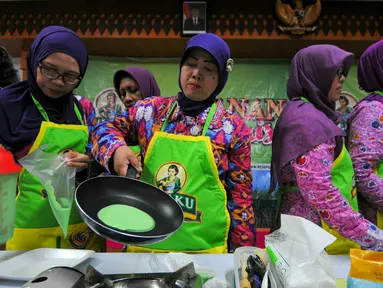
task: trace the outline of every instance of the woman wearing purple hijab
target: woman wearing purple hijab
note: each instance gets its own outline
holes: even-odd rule
[[[160,96],[161,94],[160,89],[156,82],[154,75],[147,69],[140,67],[130,67],[116,71],[113,78],[113,82],[116,93],[127,109],[135,105],[137,101],[153,96]],[[125,140],[129,146],[136,154],[139,160],[142,159],[140,152],[140,147],[137,142],[137,137],[129,137]],[[123,248],[123,245],[107,240],[107,248],[114,249],[113,247]],[[107,175],[110,173],[104,173]]]
[[[131,67],[116,71],[113,78],[114,87],[120,99],[124,104],[127,109],[135,105],[137,101],[145,99],[149,97],[156,96],[160,96],[161,94],[159,86],[158,86],[154,76],[150,71],[144,68],[140,67]],[[139,155],[140,148],[137,142],[137,138],[135,137],[129,137],[126,139],[128,144],[137,155]]]
[[[84,154],[88,141],[88,130],[84,122],[83,111],[81,106],[73,95],[73,91],[80,83],[85,73],[88,62],[87,50],[81,39],[72,31],[66,28],[58,26],[51,26],[44,29],[37,35],[28,52],[27,59],[27,80],[13,85],[8,86],[0,91],[0,144],[11,151],[17,160],[41,147],[45,146],[44,151],[49,153],[65,155],[68,166],[79,168],[87,168],[90,157]],[[92,232],[82,220],[74,204],[72,207],[66,239],[57,221],[47,198],[47,191],[36,176],[23,169],[19,176],[16,203],[16,218],[13,236],[6,244],[7,250],[26,250],[40,248],[70,248],[102,250],[105,242]]]
[[[348,254],[350,248],[356,248],[362,246],[369,249],[378,250],[382,249],[383,232],[363,217],[358,211],[358,204],[356,194],[356,190],[353,186],[353,168],[350,156],[344,146],[343,141],[344,132],[337,126],[341,120],[341,115],[335,111],[335,102],[339,99],[343,83],[353,61],[353,55],[332,45],[314,45],[301,50],[293,57],[290,75],[287,85],[287,94],[290,100],[283,110],[278,120],[274,131],[272,149],[272,172],[271,189],[275,189],[277,182],[283,194],[282,207],[282,213],[304,217],[320,226],[335,236],[337,240],[326,248],[328,254]]]
[[[157,84],[153,74],[148,70],[144,68],[138,67],[130,67],[123,70],[118,70],[114,75],[113,79],[114,87],[119,97],[124,104],[127,109],[133,106],[137,101],[153,96],[160,96],[160,89]]]
[[[252,207],[252,184],[250,152],[251,131],[240,117],[226,110],[222,102],[217,97],[226,84],[233,62],[230,58],[230,50],[224,40],[214,34],[206,33],[192,37],[187,43],[181,58],[180,65],[179,86],[181,90],[176,97],[150,97],[138,102],[121,116],[116,117],[114,121],[97,126],[93,135],[93,151],[96,160],[108,170],[124,176],[130,164],[142,173],[140,179],[158,187],[173,197],[184,210],[185,221],[179,230],[169,238],[160,243],[142,248],[128,246],[129,251],[185,251],[197,253],[228,253],[230,241],[232,248],[254,245],[254,213]],[[127,136],[136,136],[144,159],[143,169],[126,141]]]
[[[361,212],[364,216],[372,222],[378,225],[383,230],[383,167],[382,162],[383,158],[383,39],[368,48],[362,55],[359,61],[358,70],[358,77],[359,87],[370,94],[360,101],[354,108],[349,118],[348,147],[353,161],[355,172],[355,178]]]

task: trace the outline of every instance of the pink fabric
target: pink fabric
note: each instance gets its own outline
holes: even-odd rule
[[[269,235],[270,233],[270,229],[268,228],[257,228],[256,231],[256,247],[263,249],[266,248],[265,245],[265,236]]]
[[[298,190],[285,193],[282,209],[282,213],[299,216],[303,217],[321,226],[321,218],[331,227],[345,237],[354,241],[369,249],[378,250],[383,250],[383,232],[357,212],[353,211],[337,187],[333,186],[330,171],[334,161],[335,139],[332,139],[322,144],[315,147],[307,153],[297,158],[284,167],[282,171],[282,187],[293,186],[297,186]]]
[[[120,243],[114,242],[110,240],[107,240],[107,249],[121,249],[121,251],[124,247],[124,245]]]
[[[355,178],[361,212],[368,219],[376,223],[377,221],[377,210],[383,213],[383,179],[376,174],[374,170],[376,164],[383,160],[383,103],[376,101],[361,101],[353,110],[350,116],[348,139],[348,146],[353,162],[355,173]]]

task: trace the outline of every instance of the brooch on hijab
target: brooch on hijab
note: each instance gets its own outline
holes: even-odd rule
[[[232,72],[234,63],[234,60],[231,58],[229,58],[226,63],[226,71],[228,72]]]

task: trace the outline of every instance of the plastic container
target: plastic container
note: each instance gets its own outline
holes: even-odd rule
[[[265,264],[269,263],[269,259],[267,254],[265,250],[255,247],[248,246],[246,247],[241,247],[236,249],[234,253],[234,280],[235,288],[241,288],[240,284],[242,279],[243,279],[242,274],[242,267],[246,267],[246,263],[242,264],[243,260],[247,261],[247,258],[251,255],[256,256],[254,255],[259,255]]]
[[[16,163],[11,153],[0,146],[0,244],[4,243],[13,236],[13,232],[14,228],[16,213],[16,201],[17,181],[21,166]]]

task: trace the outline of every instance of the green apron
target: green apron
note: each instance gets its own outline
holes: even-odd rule
[[[6,250],[29,250],[39,248],[64,248],[89,249],[97,251],[103,251],[105,246],[105,240],[93,233],[83,221],[74,202],[72,208],[67,235],[67,239],[65,239],[62,231],[51,209],[46,192],[39,179],[31,174],[23,168],[19,175],[18,188],[16,199],[16,219],[13,237],[6,243]],[[47,114],[37,100],[32,96],[34,102],[45,120],[42,122],[40,130],[29,152],[29,154],[47,143],[50,146],[43,151],[58,154],[68,150],[73,150],[80,153],[84,153],[88,140],[88,131],[87,127],[83,125],[81,114],[75,104],[75,112],[82,125],[75,125],[57,124],[50,122]]]
[[[375,173],[380,177],[383,178],[383,161],[380,161],[374,168]],[[378,210],[377,215],[377,226],[381,229],[383,229],[383,216]],[[374,93],[378,94],[382,96],[383,96],[383,92],[379,91],[375,91]]]
[[[359,212],[358,207],[357,194],[355,186],[354,173],[353,164],[349,153],[347,149],[343,146],[342,150],[339,156],[335,160],[331,169],[332,182],[333,186],[337,187],[340,191],[341,195],[345,198],[351,207],[354,211]],[[327,253],[333,255],[345,254],[349,254],[350,249],[360,249],[360,245],[344,237],[334,230],[329,227],[325,221],[321,220],[322,228],[337,238],[335,242],[326,247]]]
[[[140,179],[148,183],[155,185],[170,195],[182,208],[184,212],[184,222],[180,229],[167,239],[159,243],[142,247],[127,246],[129,252],[146,252],[150,251],[161,252],[167,252],[172,251],[194,253],[228,253],[227,245],[230,226],[230,218],[227,208],[227,196],[223,185],[220,180],[209,137],[205,136],[216,109],[216,104],[213,105],[209,113],[201,136],[189,136],[172,134],[164,132],[168,122],[177,104],[175,102],[160,132],[155,133],[149,145],[144,161],[144,169]]]

